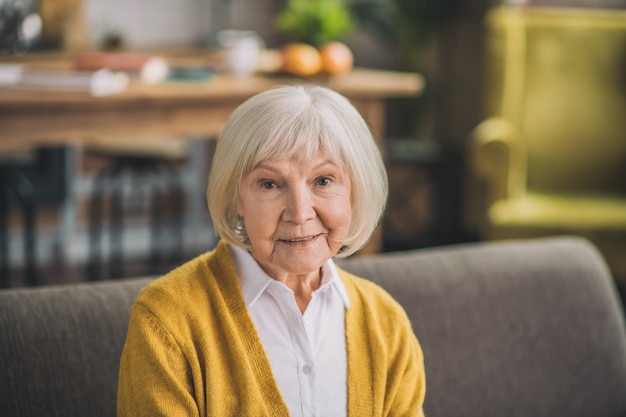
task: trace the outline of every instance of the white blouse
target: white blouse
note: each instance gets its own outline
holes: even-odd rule
[[[293,291],[284,284],[269,277],[249,253],[243,249],[230,245],[231,250],[247,306],[267,355],[279,388],[291,415],[295,417],[332,416],[347,416],[347,361],[345,331],[345,309],[349,308],[349,300],[344,286],[331,259],[322,266],[322,278],[320,287],[312,293],[312,298],[303,315],[298,308]]]

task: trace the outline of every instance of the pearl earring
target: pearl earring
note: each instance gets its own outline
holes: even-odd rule
[[[236,224],[234,230],[235,234],[242,243],[248,243],[248,238],[247,231],[246,231],[244,219],[241,217],[239,217],[236,222]]]

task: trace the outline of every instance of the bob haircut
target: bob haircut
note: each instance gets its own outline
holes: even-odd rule
[[[351,180],[351,196],[352,218],[348,234],[337,257],[347,257],[365,245],[377,226],[385,207],[388,191],[387,174],[381,155],[368,126],[360,114],[345,97],[327,88],[315,86],[280,86],[266,91],[249,99],[237,108],[230,116],[218,139],[208,181],[207,198],[209,210],[216,235],[228,243],[248,249],[246,240],[236,229],[242,225],[242,220],[236,211],[240,182],[260,163],[267,160],[285,161],[294,158],[311,158],[321,149],[330,157],[332,162],[347,170]]]

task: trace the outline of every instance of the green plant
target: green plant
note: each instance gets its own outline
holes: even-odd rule
[[[293,41],[303,42],[318,46],[326,42],[342,40],[346,36],[354,29],[356,22],[351,13],[349,8],[343,0],[288,0],[285,9],[276,17],[275,26],[277,30],[291,37]]]

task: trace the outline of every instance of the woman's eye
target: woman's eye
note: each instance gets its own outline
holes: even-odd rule
[[[318,179],[318,181],[317,181],[319,185],[326,186],[330,184],[331,182],[331,180],[330,179],[326,177],[321,177],[323,178]]]
[[[264,189],[272,189],[276,188],[276,184],[274,182],[270,181],[264,181],[261,183],[261,187]]]

